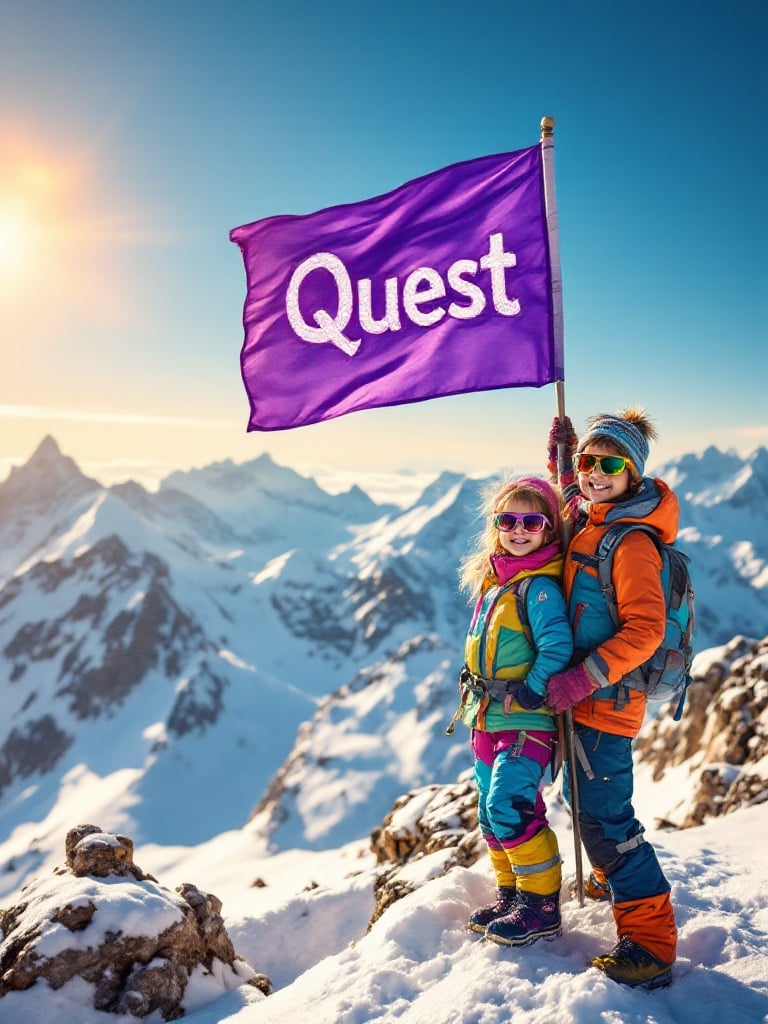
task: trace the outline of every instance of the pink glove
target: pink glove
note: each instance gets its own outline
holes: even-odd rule
[[[561,713],[579,703],[600,687],[592,677],[583,663],[549,678],[547,689],[547,701],[550,707],[557,713]]]
[[[558,446],[561,444],[565,446],[563,471],[560,480],[561,489],[574,481],[573,467],[573,457],[577,448],[578,440],[570,418],[566,416],[562,419],[558,417],[554,418],[548,435],[547,450],[548,459],[547,466],[551,479],[558,480]]]

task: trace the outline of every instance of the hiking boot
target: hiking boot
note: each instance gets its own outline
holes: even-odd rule
[[[611,952],[593,959],[591,965],[601,970],[614,981],[629,986],[651,989],[668,986],[672,979],[672,965],[655,958],[651,953],[625,935],[620,938],[617,944]]]
[[[600,882],[591,871],[589,876],[584,883],[584,896],[591,901],[602,902],[611,902],[612,898],[611,892],[607,884]],[[569,880],[569,892],[572,899],[578,898],[578,893],[577,880],[574,878]]]
[[[558,897],[558,893],[546,896],[518,891],[517,905],[512,912],[491,922],[485,932],[486,939],[501,944],[513,946],[525,946],[541,938],[551,940],[561,935],[562,929]]]
[[[510,914],[515,908],[517,901],[517,891],[515,887],[498,887],[497,892],[497,897],[495,902],[476,910],[470,915],[468,923],[469,930],[481,933],[485,933],[487,925],[498,918]]]

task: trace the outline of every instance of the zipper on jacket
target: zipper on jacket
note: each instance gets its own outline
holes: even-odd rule
[[[510,591],[514,592],[517,581],[512,581],[502,585],[497,585],[497,592],[493,597],[484,616],[483,628],[480,637],[479,653],[478,660],[481,670],[479,674],[485,676],[490,677],[493,666],[487,666],[486,661],[486,638],[487,632],[494,610],[502,595]]]
[[[576,605],[572,626],[572,632],[575,634],[580,622],[582,615],[588,606],[586,603],[580,602]]]

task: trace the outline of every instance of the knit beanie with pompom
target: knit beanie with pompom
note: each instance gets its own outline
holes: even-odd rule
[[[602,438],[607,438],[614,442],[621,452],[631,460],[639,476],[643,478],[645,471],[645,465],[650,449],[649,442],[637,425],[629,420],[618,416],[605,415],[592,422],[578,444],[577,452],[581,453],[590,443],[598,441]]]

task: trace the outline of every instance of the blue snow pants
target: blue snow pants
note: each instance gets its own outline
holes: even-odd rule
[[[669,892],[670,886],[661,869],[653,846],[643,840],[643,827],[636,817],[632,804],[633,790],[632,740],[575,723],[575,734],[580,740],[595,778],[588,778],[584,767],[576,757],[579,816],[583,844],[592,865],[603,870],[616,903],[624,903]],[[571,782],[568,762],[564,766],[564,797],[571,806]]]

